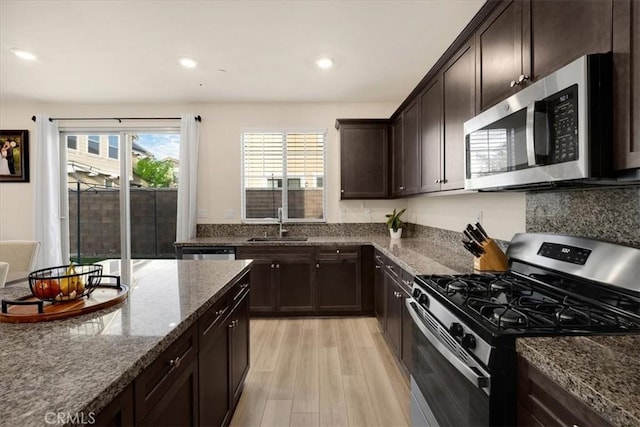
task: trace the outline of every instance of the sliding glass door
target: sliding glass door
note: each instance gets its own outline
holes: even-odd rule
[[[63,223],[63,232],[69,232],[62,240],[69,243],[65,251],[74,262],[90,262],[107,258],[170,258],[174,256],[174,249],[177,202],[177,181],[179,166],[179,130],[114,131],[69,130],[61,133],[61,140],[64,145],[63,169],[66,173],[66,199],[63,206],[68,215]]]

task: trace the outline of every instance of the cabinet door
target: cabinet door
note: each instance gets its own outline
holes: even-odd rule
[[[430,83],[424,91],[419,95],[420,103],[421,161],[421,192],[428,192],[440,190],[441,170],[441,156],[442,134],[441,130],[442,122],[442,104],[443,100],[442,89],[442,82],[439,78]]]
[[[100,427],[104,426],[117,427],[122,427],[134,425],[134,419],[133,386],[129,385],[111,402],[101,411],[96,416],[94,426]]]
[[[531,24],[532,38],[531,42],[533,79],[537,79],[547,75],[575,59],[588,53],[599,53],[611,51],[612,45],[612,0],[536,0],[531,2]]]
[[[375,253],[375,260],[374,283],[374,308],[375,314],[381,326],[383,331],[385,326],[384,323],[385,314],[384,305],[385,300],[384,283],[384,261],[382,257],[379,253]]]
[[[188,427],[198,425],[198,378],[197,359],[193,358],[190,362],[184,362],[186,366],[153,408],[149,412],[144,419],[139,425],[144,426],[169,426],[176,427],[181,426]]]
[[[254,260],[251,270],[250,276],[251,284],[251,290],[250,303],[252,312],[276,312],[276,303],[274,281],[275,283],[275,263],[270,260]]]
[[[402,329],[402,350],[401,354],[402,360],[409,371],[411,371],[412,357],[413,329],[413,322],[405,303],[406,299],[410,297],[410,295],[402,290],[402,308],[401,306],[402,313],[401,317]]]
[[[392,183],[392,187],[391,192],[393,197],[401,195],[404,188],[403,175],[403,119],[401,114],[392,124],[392,175],[391,179]]]
[[[200,424],[204,426],[220,426],[226,423],[230,414],[231,403],[229,397],[230,392],[229,371],[229,335],[226,321],[215,324],[201,336],[201,341],[199,357],[199,408]]]
[[[278,308],[280,312],[295,311],[312,311],[314,307],[312,283],[312,261],[278,260],[276,264],[277,279],[276,284],[278,299]]]
[[[474,116],[475,108],[475,60],[473,44],[469,43],[460,50],[457,57],[445,68],[442,76],[443,82],[444,102],[443,106],[444,114],[444,169],[442,177],[441,190],[459,189],[464,187],[464,135],[463,126],[465,122]]]
[[[614,138],[615,168],[620,171],[625,169],[640,168],[640,2],[627,0],[615,0],[613,4],[613,47],[614,69]]]
[[[362,124],[340,124],[340,162],[341,184],[341,199],[378,198],[388,198],[388,184],[389,180],[388,169],[389,150],[388,137],[389,127],[388,123]]]
[[[399,286],[393,276],[386,272],[384,281],[386,298],[386,333],[392,345],[394,352],[399,358],[401,354],[402,330],[401,322],[402,312],[402,294]]]
[[[403,159],[402,166],[403,184],[402,195],[416,194],[419,190],[420,186],[420,150],[418,113],[419,109],[417,101],[415,101],[407,107],[403,113]]]
[[[511,87],[510,81],[517,82],[520,75],[530,76],[529,66],[531,61],[525,56],[530,55],[528,47],[523,52],[523,38],[528,39],[529,31],[529,25],[523,21],[522,9],[529,4],[525,1],[507,1],[501,6],[489,17],[476,34],[478,107],[479,111],[488,108],[515,92],[522,84]]]
[[[315,278],[318,300],[318,309],[321,311],[332,311],[361,310],[361,299],[360,278],[359,274],[360,264],[357,260],[349,259],[341,260],[318,260],[316,264],[315,274]]]
[[[249,369],[250,354],[249,353],[249,301],[248,294],[246,294],[232,311],[230,317],[231,321],[228,327],[231,331],[230,342],[230,360],[231,358],[230,368],[232,408],[235,408],[243,388],[243,384]]]

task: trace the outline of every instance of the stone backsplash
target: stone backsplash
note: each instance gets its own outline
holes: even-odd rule
[[[526,232],[540,232],[565,234],[602,240],[640,248],[640,186],[619,188],[601,188],[597,189],[528,193],[526,199]]]

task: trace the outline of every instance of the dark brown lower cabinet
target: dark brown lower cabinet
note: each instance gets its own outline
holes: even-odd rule
[[[244,382],[249,369],[249,301],[248,292],[245,292],[229,316],[231,321],[228,326],[230,330],[230,352],[229,356],[230,362],[230,381],[231,389],[230,396],[232,400],[232,410],[236,407],[242,391]]]
[[[230,292],[226,304],[214,305],[200,318],[199,326],[200,330],[199,374],[199,426],[221,426],[229,423],[242,391],[243,383],[249,368],[249,293],[246,280],[238,283]]]
[[[129,385],[95,417],[95,421],[94,426],[101,427],[105,426],[120,427],[130,426],[134,424],[133,386]]]
[[[256,313],[263,312],[272,312],[276,310],[276,298],[275,298],[272,262],[271,260],[255,259],[251,271],[251,311]]]
[[[528,362],[528,361],[518,354],[517,359],[517,426],[527,427],[532,426],[596,426],[605,427],[613,425],[598,414],[542,372]]]
[[[312,260],[290,260],[282,259],[275,262],[275,270],[276,277],[274,281],[276,289],[277,304],[280,312],[295,312],[312,311],[314,308],[314,298],[312,288]]]
[[[250,276],[249,272],[238,279],[227,293],[216,301],[205,313],[164,351],[123,391],[95,417],[95,424],[101,426],[227,426],[230,421],[243,389],[243,384],[249,369],[250,354],[249,339],[249,300]]]
[[[384,260],[381,254],[376,251],[374,256],[375,260],[374,265],[373,279],[374,283],[374,309],[376,318],[384,330],[385,316],[385,301],[384,276],[385,278],[384,269]]]
[[[394,277],[390,273],[385,273],[385,283],[386,307],[385,311],[386,315],[386,332],[395,354],[400,357],[402,349],[402,313],[403,295],[400,286]]]
[[[197,373],[198,329],[196,323],[179,337],[142,372],[134,381],[134,400],[136,425],[152,425],[159,423],[171,422],[163,425],[193,425],[197,420]],[[171,414],[165,414],[168,410]]]
[[[185,362],[180,374],[173,382],[165,393],[139,424],[141,426],[165,426],[169,427],[182,426],[194,426],[199,425],[198,420],[198,367],[196,358],[192,358],[189,362]]]
[[[319,260],[316,264],[315,278],[318,297],[318,309],[321,311],[360,310],[360,302],[361,298],[359,282],[359,264],[357,260]]]

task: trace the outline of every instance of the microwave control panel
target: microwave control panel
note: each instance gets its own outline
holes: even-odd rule
[[[550,145],[546,164],[560,163],[577,160],[579,155],[578,150],[578,86],[574,85],[553,95],[545,99],[549,140]]]

